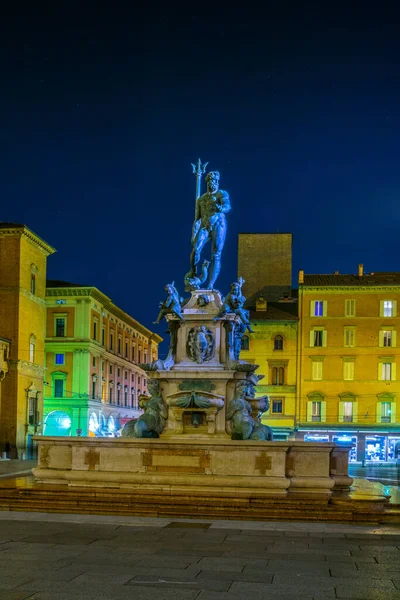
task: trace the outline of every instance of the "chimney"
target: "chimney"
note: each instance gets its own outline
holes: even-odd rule
[[[256,301],[256,310],[257,312],[262,311],[267,311],[267,302],[263,297],[259,297]]]
[[[363,269],[363,264],[358,264],[358,276],[361,277],[363,276],[363,272],[364,268]]]
[[[304,270],[299,270],[298,279],[298,283],[300,284],[304,284]]]

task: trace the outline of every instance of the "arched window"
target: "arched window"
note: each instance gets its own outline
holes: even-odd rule
[[[249,337],[244,335],[241,341],[241,349],[244,350],[249,350]]]
[[[274,339],[274,350],[283,350],[283,338],[281,335],[277,335]]]

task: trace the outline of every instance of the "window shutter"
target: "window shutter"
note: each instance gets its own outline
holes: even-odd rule
[[[315,301],[310,301],[310,317],[314,317],[315,315]]]
[[[377,423],[381,423],[382,411],[382,406],[381,408],[382,402],[377,402],[376,409],[376,421]]]
[[[322,335],[322,343],[323,347],[326,347],[327,345],[327,331],[325,330],[323,330]]]
[[[310,333],[310,347],[314,347],[314,330],[311,330]]]
[[[326,401],[322,401],[321,404],[321,422],[326,422]]]
[[[397,334],[396,330],[392,330],[392,347],[396,347],[397,338]]]
[[[323,301],[323,317],[326,317],[327,315],[327,301]]]
[[[378,364],[378,380],[381,381],[383,380],[382,373],[383,368],[383,364],[384,363],[380,362]]]
[[[353,422],[356,423],[358,422],[358,402],[353,402]]]
[[[396,421],[396,402],[391,402],[391,423],[395,423]]]
[[[313,402],[309,401],[307,403],[307,418],[306,416],[307,421],[312,421],[312,403]]]
[[[343,401],[339,401],[339,409],[338,422],[343,422],[344,418],[344,403]]]
[[[382,299],[380,302],[380,317],[383,317],[384,315],[384,302]]]
[[[384,334],[383,330],[380,330],[379,333],[379,347],[383,347],[384,343]]]
[[[394,299],[393,304],[392,316],[395,317],[397,316],[397,301],[395,300]]]
[[[394,361],[391,365],[391,379],[392,381],[396,381],[396,364]]]

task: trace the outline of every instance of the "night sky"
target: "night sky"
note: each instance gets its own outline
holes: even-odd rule
[[[48,277],[96,286],[145,325],[163,334],[165,325],[153,326],[164,284],[174,279],[183,294],[183,276],[189,269],[190,237],[194,211],[195,179],[190,166],[199,156],[221,172],[221,187],[231,194],[232,211],[228,216],[228,234],[218,286],[225,294],[237,270],[237,237],[239,232],[292,232],[294,236],[294,281],[300,267],[310,272],[356,272],[358,262],[363,262],[367,271],[400,270],[400,26],[394,3],[385,2],[370,12],[361,1],[341,10],[332,4],[284,3],[264,8],[264,13],[230,9],[223,13],[200,10],[197,17],[186,15],[166,5],[146,16],[120,2],[113,13],[96,3],[60,2],[27,4],[2,18],[0,219],[25,223],[59,251],[48,262]]]

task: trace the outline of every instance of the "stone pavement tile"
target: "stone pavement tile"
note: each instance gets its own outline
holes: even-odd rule
[[[344,599],[381,600],[399,600],[400,596],[393,583],[385,580],[374,580],[373,583],[369,580],[364,582],[362,581],[353,581],[346,579],[344,582],[335,584],[337,598]]]
[[[37,600],[37,595],[35,598],[33,590],[15,590],[1,589],[0,587],[0,600]]]
[[[381,577],[387,577],[389,573],[392,574],[400,573],[400,562],[395,563],[388,563],[390,564],[381,563],[369,564],[367,565],[363,563],[356,563],[358,569],[361,573],[365,573],[366,575],[374,573],[375,574],[382,574]]]
[[[32,578],[24,572],[20,572],[19,576],[18,574],[8,575],[4,574],[0,575],[0,589],[4,590],[7,589],[12,589],[17,587],[27,582]]]
[[[269,550],[262,555],[266,558],[270,560],[274,559],[279,560],[285,559],[295,561],[300,561],[311,562],[309,561],[318,562],[325,562],[325,555],[320,552],[318,553],[306,551],[302,551],[289,553],[283,552],[272,552]]]
[[[272,583],[274,574],[268,573],[264,570],[252,570],[246,571],[246,568],[243,572],[225,571],[223,569],[217,571],[207,570],[201,571],[195,580],[204,581],[217,578],[221,580],[228,581],[257,582],[268,584]]]
[[[150,576],[145,573],[134,577],[125,585],[130,586],[156,586],[162,589],[165,588],[180,589],[194,589],[199,592],[202,590],[208,590],[222,592],[228,590],[232,582],[232,579],[219,578],[214,571],[209,577],[202,579],[197,578],[192,580],[176,580],[178,579],[165,576],[161,577],[155,576]]]
[[[191,565],[195,564],[199,561],[176,561],[174,557],[170,557],[166,556],[161,559],[153,559],[153,555],[151,555],[147,558],[143,558],[127,559],[127,563],[131,564],[139,568],[151,568],[155,566],[160,567],[166,568],[185,569]]]
[[[337,564],[344,563],[346,564],[350,562],[353,563],[365,563],[366,565],[371,564],[376,564],[377,561],[375,560],[374,556],[370,555],[364,555],[358,554],[357,559],[352,555],[350,556],[346,555],[342,556],[338,555],[331,556],[333,555],[326,556],[326,561],[330,564]]]
[[[288,546],[286,549],[281,546],[277,548],[275,547],[268,549],[268,554],[272,555],[275,554],[282,554],[286,553],[298,556],[304,556],[315,557],[316,559],[320,559],[324,556],[350,556],[350,550],[345,550],[326,547],[328,548],[319,549],[315,548],[311,549],[293,546]]]
[[[50,551],[46,551],[39,554],[35,554],[19,552],[19,553],[5,551],[2,557],[2,560],[7,561],[27,562],[38,563],[48,562],[49,563],[53,563],[63,559],[73,560],[78,559],[80,555],[77,553],[72,554],[61,551],[58,551],[51,554]]]
[[[0,550],[3,551],[7,550],[13,553],[25,552],[38,553],[42,552],[50,548],[54,548],[55,544],[48,543],[40,544],[32,544],[24,540],[20,542],[9,542],[1,546],[0,545]]]
[[[268,556],[264,558],[265,553],[258,551],[251,551],[247,550],[245,551],[240,548],[240,544],[235,549],[224,552],[220,554],[221,558],[234,558],[253,559],[257,559],[262,558],[267,564],[268,560]]]
[[[276,583],[269,584],[257,583],[233,582],[229,590],[228,594],[239,596],[241,598],[250,598],[254,600],[269,598],[273,599],[288,595],[297,596],[298,599],[302,599],[308,595],[314,599],[323,600],[332,599],[336,598],[334,584],[322,584],[316,583],[304,586],[292,584],[294,585]]]
[[[239,572],[243,571],[246,563],[244,559],[238,558],[230,558],[204,557],[198,562],[196,566],[201,570],[212,571],[230,571]],[[265,566],[267,561],[261,563]]]
[[[339,533],[332,532],[322,531],[320,532],[310,532],[309,535],[312,538],[332,538],[345,539],[347,534],[338,532]]]
[[[278,574],[290,572],[294,574],[310,574],[318,576],[330,576],[330,571],[326,563],[320,562],[317,563],[300,561],[271,560],[263,570],[265,574]],[[260,573],[260,569],[255,569],[250,566],[246,566],[243,571],[243,573],[250,576]]]
[[[110,586],[99,588],[90,584],[84,584],[79,588],[75,588],[73,591],[60,589],[49,591],[40,591],[35,593],[28,597],[22,596],[11,598],[4,596],[4,600],[107,600],[189,600],[194,600],[198,594],[198,590],[186,590],[166,588],[162,589],[155,587],[139,586],[135,586],[134,591],[130,585]]]

